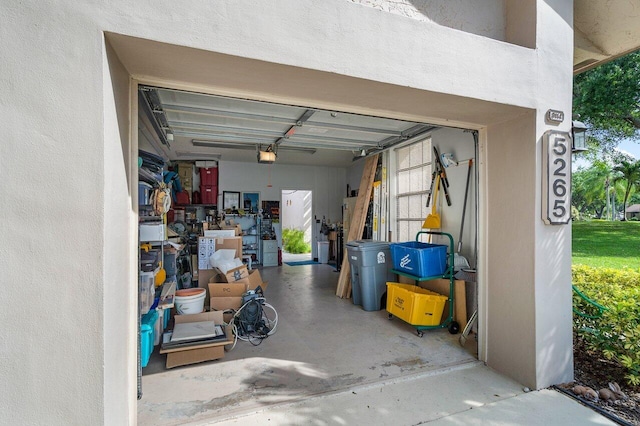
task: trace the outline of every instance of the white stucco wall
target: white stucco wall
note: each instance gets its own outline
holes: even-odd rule
[[[429,22],[499,40],[505,40],[505,0],[484,0],[480,3],[473,0],[347,0],[355,3],[374,8],[381,11],[393,13],[402,16],[422,21]]]
[[[515,190],[482,188],[481,219],[487,223],[481,256],[485,308],[494,309],[491,302],[499,292],[506,303],[493,314],[482,318],[488,338],[482,357],[532,388],[566,379],[570,357],[570,228],[545,226],[540,221],[539,139],[547,127],[542,116],[549,107],[570,113],[571,91],[571,1],[536,0],[536,51],[429,22],[415,20],[345,1],[280,0],[273,2],[188,0],[179,4],[166,0],[132,2],[117,0],[109,2],[0,2],[0,48],[5,59],[0,69],[3,94],[0,104],[4,135],[0,150],[0,197],[4,200],[0,257],[4,288],[18,288],[22,303],[14,303],[15,291],[2,292],[5,337],[0,345],[3,404],[0,409],[3,421],[14,424],[126,424],[135,419],[135,316],[131,314],[131,288],[137,286],[129,267],[136,243],[130,227],[135,216],[128,194],[128,152],[138,147],[121,144],[129,105],[124,99],[124,70],[139,80],[217,93],[427,122],[482,128],[485,139],[480,164],[481,182],[493,183],[499,177],[521,183],[523,202],[515,207],[523,221],[502,222],[500,235],[522,235],[522,241],[508,240],[490,233]],[[340,206],[347,177],[304,168],[299,172],[314,193],[314,205]],[[494,316],[507,324],[523,317],[530,330],[518,342],[527,356],[505,358],[506,347],[491,328]],[[260,190],[265,198],[279,199],[279,195],[260,188],[243,172],[228,189]],[[491,284],[490,279],[519,278],[525,287]],[[272,192],[292,186],[274,173]],[[509,248],[523,253],[507,262],[497,256]],[[520,165],[501,168],[502,150]],[[330,182],[336,193],[321,195],[320,182]],[[104,32],[122,65],[105,49]],[[339,217],[339,211],[326,211],[327,217]],[[533,298],[518,296],[525,289]]]
[[[320,219],[324,216],[329,220],[334,221],[340,220],[341,216],[342,194],[346,185],[346,169],[334,167],[306,166],[298,166],[275,163],[271,165],[252,163],[231,162],[222,160],[219,164],[219,195],[224,191],[253,192],[260,192],[260,200],[282,200],[282,190],[291,190],[296,189],[312,191],[313,195],[312,218],[316,217]],[[318,234],[313,225],[309,231],[312,249],[312,255],[316,257]],[[271,187],[268,187],[269,181],[269,169],[271,169],[270,176]]]

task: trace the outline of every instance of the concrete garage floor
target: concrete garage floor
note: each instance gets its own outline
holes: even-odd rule
[[[315,265],[274,267],[261,270],[262,278],[268,282],[267,301],[277,309],[279,317],[277,332],[257,346],[242,341],[221,360],[168,370],[164,368],[165,357],[155,351],[142,379],[143,398],[138,402],[138,425],[256,425],[410,425],[425,424],[478,425],[545,425],[554,424],[577,425],[612,425],[610,421],[558,392],[547,390],[525,393],[519,384],[494,372],[475,358],[475,339],[470,337],[467,348],[460,347],[457,336],[450,335],[447,330],[430,330],[420,339],[412,327],[398,319],[388,321],[386,311],[368,312],[334,295],[338,274],[332,265]]]
[[[397,318],[389,322],[386,311],[366,312],[348,300],[335,297],[335,289],[339,274],[331,264],[273,267],[260,270],[264,281],[268,281],[267,302],[276,308],[279,318],[276,332],[257,347],[242,341],[222,359],[168,370],[164,368],[165,356],[157,353],[157,347],[148,366],[143,371],[143,396],[138,405],[139,424],[167,425],[204,420],[222,419],[273,404],[296,401],[309,397],[437,370],[476,362],[475,354],[460,347],[456,336],[450,335],[446,329],[427,331],[422,339],[417,336],[413,327]],[[475,340],[470,338],[471,346],[475,347]]]

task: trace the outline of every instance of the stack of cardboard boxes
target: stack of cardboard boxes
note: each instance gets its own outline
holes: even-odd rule
[[[254,290],[259,287],[264,291],[267,287],[269,283],[263,281],[259,271],[256,269],[248,271],[246,264],[223,273],[220,271],[211,278],[208,284],[208,288],[210,297],[210,311],[222,311],[226,322],[231,320],[234,311],[238,310],[242,305],[242,295],[249,290]]]
[[[242,295],[249,290],[255,290],[259,285],[264,291],[269,283],[263,282],[258,269],[249,271],[245,265],[223,272],[210,266],[209,259],[211,254],[220,249],[230,249],[235,250],[236,258],[242,258],[242,235],[231,237],[199,237],[198,246],[198,262],[199,266],[198,277],[199,286],[207,289],[209,296],[205,305],[205,312],[198,314],[174,316],[175,323],[182,323],[206,321],[213,321],[217,324],[232,321],[233,312],[242,306]],[[196,344],[191,346],[159,350],[161,354],[167,354],[166,368],[170,368],[223,358],[226,347],[233,345],[233,336],[231,327],[226,327],[227,340],[212,343]]]
[[[193,163],[187,162],[177,162],[178,169],[178,173],[183,191],[187,192],[190,200],[192,199],[193,183]]]

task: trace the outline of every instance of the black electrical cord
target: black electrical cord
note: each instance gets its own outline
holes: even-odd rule
[[[236,326],[239,334],[247,338],[247,339],[252,345],[257,346],[267,337],[269,331],[263,319],[263,311],[261,302],[255,299],[252,299],[246,303],[241,309],[240,315],[236,316]]]
[[[552,388],[572,398],[588,408],[592,409],[610,420],[620,425],[625,426],[634,426],[634,425],[618,417],[603,409],[598,406],[580,398],[572,393],[560,387],[556,386],[552,386]]]

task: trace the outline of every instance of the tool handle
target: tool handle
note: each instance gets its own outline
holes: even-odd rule
[[[442,185],[444,192],[448,207],[449,206],[451,206],[451,200],[448,192],[447,185],[444,184]],[[444,179],[446,179],[445,177]],[[442,178],[441,180],[443,180]]]
[[[436,177],[436,185],[435,183],[436,188],[435,190],[432,208],[432,214],[434,215],[436,214],[437,196],[439,191],[440,181],[440,177],[438,174]]]
[[[471,158],[468,163],[468,170],[466,183],[464,200],[463,205],[463,209],[461,223],[459,238],[458,249],[458,253],[460,252],[462,244],[462,238],[464,226],[464,222],[466,210],[468,194],[469,190],[469,185],[471,173],[471,169],[473,164],[473,160]]]
[[[429,207],[432,193],[433,193],[433,189],[436,176],[436,172],[435,170],[432,174],[432,177],[431,184],[427,199],[426,203],[426,207]]]

